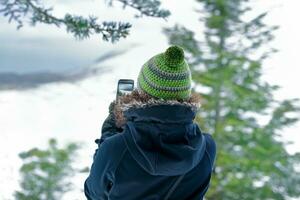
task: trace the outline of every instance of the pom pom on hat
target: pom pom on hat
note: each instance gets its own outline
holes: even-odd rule
[[[175,45],[170,47],[165,51],[164,56],[165,54],[165,59],[167,63],[168,64],[172,67],[175,66],[175,67],[181,64],[184,60],[184,52],[182,48],[178,46]]]

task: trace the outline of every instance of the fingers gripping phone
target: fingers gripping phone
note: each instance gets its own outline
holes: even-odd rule
[[[132,92],[134,88],[134,80],[130,79],[120,79],[118,82],[117,91],[116,100],[118,100],[118,97],[123,95],[128,94]]]

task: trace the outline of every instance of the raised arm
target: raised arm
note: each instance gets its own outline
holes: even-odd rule
[[[95,141],[97,144],[101,144],[106,138],[114,135],[115,134],[123,131],[123,129],[116,126],[116,122],[114,112],[113,112],[115,104],[115,101],[114,101],[110,103],[109,108],[109,114],[103,123],[101,130],[101,135],[100,139],[96,139]]]

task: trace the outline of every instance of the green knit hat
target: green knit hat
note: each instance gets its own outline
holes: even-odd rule
[[[154,56],[144,64],[139,74],[137,84],[138,89],[143,91],[151,96],[168,100],[173,99],[186,99],[190,97],[191,91],[191,73],[188,65],[184,58],[184,52],[182,48],[178,46],[171,46],[163,53],[158,54]]]

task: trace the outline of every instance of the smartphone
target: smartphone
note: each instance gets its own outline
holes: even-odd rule
[[[131,93],[133,91],[134,87],[134,80],[130,79],[121,79],[118,81],[117,92],[116,99],[118,99],[118,97],[122,95]]]

